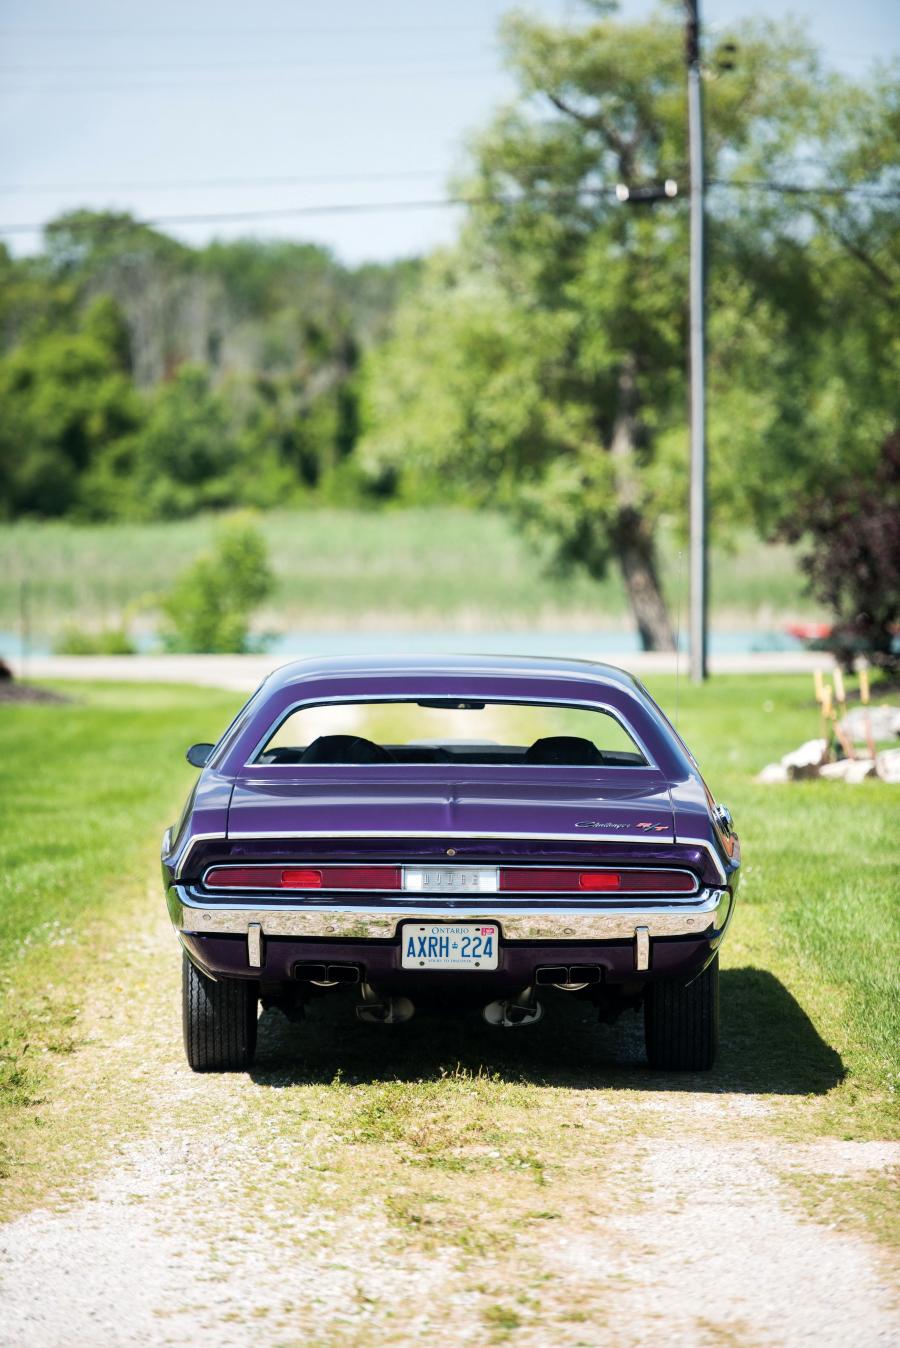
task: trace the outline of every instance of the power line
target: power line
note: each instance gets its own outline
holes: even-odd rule
[[[608,196],[616,200],[616,189],[621,184],[602,184],[597,186],[537,193],[496,193],[371,202],[326,203],[278,208],[251,209],[246,211],[166,215],[140,220],[131,218],[108,221],[106,226],[111,230],[139,227],[153,228],[176,225],[239,223],[257,220],[329,215],[396,212],[453,208],[482,205],[511,205],[592,199]],[[769,182],[733,182],[722,179],[709,179],[711,183],[720,188],[743,190],[762,190],[786,194],[815,195],[825,197],[858,196],[864,198],[900,200],[900,190],[875,190],[849,185],[833,185],[817,187]],[[41,233],[51,221],[0,225],[0,235]]]
[[[497,194],[372,202],[337,203],[229,212],[160,216],[152,219],[112,221],[108,222],[111,229],[195,224],[236,223],[258,220],[306,216],[393,212],[451,208],[484,204],[514,204],[529,200],[570,200],[584,196],[595,196],[614,193],[614,187],[608,186],[602,188],[582,189],[543,195]],[[41,232],[49,222],[0,226],[0,235]]]
[[[55,93],[87,94],[157,89],[192,89],[232,91],[235,87],[270,87],[288,82],[290,87],[297,88],[299,83],[286,69],[268,76],[227,72],[215,73],[200,80],[185,70],[185,78],[135,79],[100,82],[66,82],[49,75],[30,82],[14,83],[10,80],[3,81],[0,93],[9,95],[49,89]],[[433,64],[413,63],[392,65],[388,63],[361,63],[330,67],[321,62],[311,63],[302,77],[303,86],[324,81],[333,83],[339,78],[347,81],[364,76],[369,81],[395,81],[400,78],[413,79],[426,78],[430,80],[495,77],[503,73],[498,65],[462,66],[452,67],[436,59]]]
[[[38,182],[0,183],[0,194],[60,192],[167,190],[277,186],[298,186],[325,183],[374,183],[444,177],[446,167],[435,167],[430,169],[359,171],[302,175],[277,175],[253,177],[237,177],[142,180],[88,180],[61,182]],[[833,188],[757,180],[739,180],[711,178],[707,181],[714,185],[738,189],[746,187],[789,192],[857,191],[871,193],[879,190],[863,185],[844,184]],[[810,164],[827,167],[829,161],[821,157],[799,156],[793,160],[794,166]],[[533,167],[547,171],[553,170],[555,165],[549,163]]]
[[[0,65],[0,74],[12,76],[36,75],[51,78],[61,75],[74,74],[116,73],[124,75],[193,73],[199,71],[233,71],[314,69],[327,71],[336,68],[389,68],[433,62],[444,65],[447,61],[468,60],[474,54],[490,50],[490,44],[484,44],[472,50],[456,53],[415,53],[409,61],[399,60],[372,62],[363,60],[322,58],[265,60],[243,58],[232,60],[188,62],[152,62],[135,65],[124,64],[112,59],[108,62],[91,64],[31,65]]]
[[[809,195],[825,197],[839,196],[875,199],[900,200],[900,189],[884,189],[874,188],[864,185],[811,185],[792,183],[771,182],[764,180],[736,180],[708,178],[707,182],[711,185],[730,190],[742,190],[761,191],[786,195]]]
[[[378,182],[443,177],[446,172],[444,168],[431,169],[323,174],[311,175],[235,178],[127,181],[104,180],[61,183],[26,183],[0,184],[0,194],[19,192],[48,192],[67,191],[78,192],[98,190],[178,190],[202,188],[274,186],[290,186],[321,183],[354,182]]]
[[[308,35],[329,34],[347,36],[358,34],[370,36],[382,33],[493,32],[495,26],[434,24],[410,25],[380,23],[373,25],[281,26],[216,27],[214,37],[254,35],[283,35],[287,34]],[[209,40],[210,28],[181,26],[66,27],[25,25],[0,25],[0,35],[19,32],[48,36],[61,34],[90,36],[117,35],[141,37],[151,34],[181,34],[200,35]]]

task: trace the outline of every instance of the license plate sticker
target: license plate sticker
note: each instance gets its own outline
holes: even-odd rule
[[[495,970],[498,964],[499,929],[496,924],[468,923],[406,923],[401,929],[401,966],[405,969],[450,969]]]

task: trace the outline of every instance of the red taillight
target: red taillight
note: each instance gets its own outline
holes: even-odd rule
[[[317,869],[286,869],[280,872],[280,887],[296,889],[317,888],[322,887],[322,871]]]
[[[206,877],[206,885],[216,888],[282,888],[282,871],[278,868],[253,866],[233,867],[222,867],[211,868]],[[315,883],[320,883],[320,878]]]
[[[659,894],[694,893],[697,887],[696,879],[688,872],[665,870],[598,870],[583,871],[576,869],[503,867],[500,872],[499,887],[501,891],[557,893],[578,892],[654,893]]]
[[[322,869],[323,885],[331,888],[347,889],[398,890],[402,888],[400,867],[392,866],[327,866]]]
[[[289,890],[329,889],[398,890],[402,887],[400,868],[392,866],[325,866],[313,868],[270,865],[250,865],[246,866],[219,866],[211,868],[204,881],[209,888]]]
[[[604,872],[582,872],[579,876],[579,887],[584,890],[595,891],[604,891],[617,890],[622,887],[623,876],[616,872]]]

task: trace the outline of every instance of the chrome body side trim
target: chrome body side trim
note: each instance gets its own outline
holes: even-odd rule
[[[178,857],[174,873],[176,879],[180,878],[183,872],[184,866],[195,844],[205,841],[227,841],[227,833],[219,831],[214,833],[194,833],[186,841]]]
[[[234,833],[194,834],[184,847],[175,870],[175,878],[180,879],[194,843],[206,840],[237,841],[306,838],[318,838],[324,843],[333,838],[396,838],[419,837],[432,838],[437,836],[434,830],[332,830],[325,833],[320,830],[286,830]],[[708,852],[716,867],[718,879],[723,885],[728,881],[720,855],[708,840],[665,835],[643,836],[617,834],[604,837],[602,841],[663,846],[684,844],[701,848]],[[447,838],[482,840],[563,841],[581,844],[586,840],[584,834],[562,833],[480,832],[456,833],[450,831],[439,835]],[[592,864],[603,865],[602,859],[594,859]]]
[[[628,908],[607,906],[598,903],[548,907],[541,903],[505,903],[500,896],[484,896],[485,902],[477,905],[468,900],[402,903],[399,899],[341,904],[308,903],[262,907],[246,904],[213,902],[177,884],[168,893],[169,911],[177,931],[201,935],[248,935],[251,925],[258,924],[260,936],[274,937],[394,940],[401,924],[410,921],[451,922],[470,921],[498,923],[505,941],[547,940],[578,943],[587,941],[636,940],[638,929],[646,929],[646,938],[702,935],[723,930],[734,902],[728,889],[706,888],[689,905],[650,900]]]

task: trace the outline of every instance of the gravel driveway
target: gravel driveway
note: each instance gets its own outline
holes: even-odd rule
[[[147,936],[139,949],[100,951],[96,994],[81,1015],[78,1050],[58,1064],[33,1128],[33,1167],[10,1200],[20,1213],[0,1229],[0,1343],[21,1348],[118,1348],[125,1345],[275,1346],[405,1344],[638,1345],[892,1345],[900,1341],[893,1268],[883,1247],[841,1214],[833,1199],[849,1186],[881,1181],[900,1160],[892,1143],[790,1139],[803,1106],[721,1076],[656,1079],[641,1065],[637,1023],[599,1029],[587,1009],[567,1001],[532,1030],[493,1031],[476,1019],[419,1018],[394,1028],[358,1025],[348,1005],[322,1003],[305,1023],[293,1026],[272,1010],[262,1016],[260,1061],[250,1076],[194,1076],[183,1063],[178,1026],[177,952],[155,894],[147,894]]]

